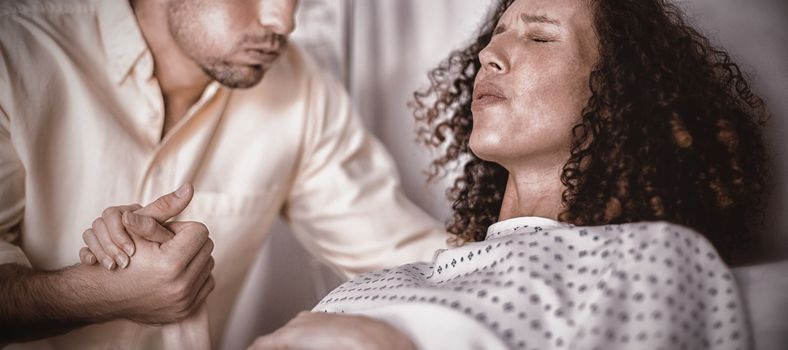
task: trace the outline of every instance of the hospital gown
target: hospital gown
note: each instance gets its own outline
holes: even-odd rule
[[[749,349],[752,342],[747,318],[737,286],[729,269],[704,237],[688,228],[664,222],[637,223],[591,227],[578,227],[539,217],[522,217],[503,221],[490,226],[485,241],[468,243],[460,247],[437,251],[433,263],[416,263],[362,275],[340,286],[324,298],[313,311],[367,315],[388,322],[410,337],[420,349]]]

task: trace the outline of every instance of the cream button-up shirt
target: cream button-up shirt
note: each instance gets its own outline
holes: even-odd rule
[[[224,326],[255,255],[259,252],[274,218],[283,214],[295,235],[308,250],[346,276],[408,262],[430,259],[434,251],[445,246],[445,235],[440,225],[403,196],[393,163],[381,144],[363,128],[342,87],[321,71],[298,48],[290,47],[259,85],[247,90],[231,90],[213,82],[180,122],[162,138],[164,115],[162,95],[153,73],[153,61],[127,0],[35,0],[0,2],[0,238],[0,263],[25,263],[39,270],[53,270],[78,263],[78,251],[83,245],[81,234],[106,207],[131,203],[147,203],[189,181],[195,185],[194,201],[178,219],[205,222],[215,243],[215,289],[201,314],[184,322],[160,327],[117,321],[84,327],[60,336],[25,344],[13,344],[9,348],[105,349],[205,348],[219,344]]]

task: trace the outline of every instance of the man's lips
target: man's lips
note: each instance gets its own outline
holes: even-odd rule
[[[497,104],[507,100],[508,98],[501,88],[493,83],[489,82],[484,82],[476,85],[473,93],[472,108],[476,109],[482,108]]]
[[[248,59],[256,64],[270,64],[274,62],[280,56],[280,52],[278,50],[274,50],[259,48],[246,48],[244,51],[245,55]]]

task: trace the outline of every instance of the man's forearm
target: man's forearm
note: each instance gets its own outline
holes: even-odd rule
[[[14,264],[1,264],[0,269],[0,320],[0,343],[28,341],[61,334],[81,326],[110,319],[108,314],[109,306],[103,300],[99,282],[89,277],[92,272],[101,273],[99,269],[75,266],[52,272],[39,272],[26,267]]]

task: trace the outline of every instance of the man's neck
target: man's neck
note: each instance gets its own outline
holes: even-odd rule
[[[165,124],[162,136],[183,117],[190,107],[198,101],[203,91],[211,81],[210,77],[189,57],[182,51],[173,37],[168,25],[166,4],[159,1],[145,0],[132,0],[132,6],[143,35],[151,52],[154,63],[154,74],[159,84],[163,97],[165,109]]]

